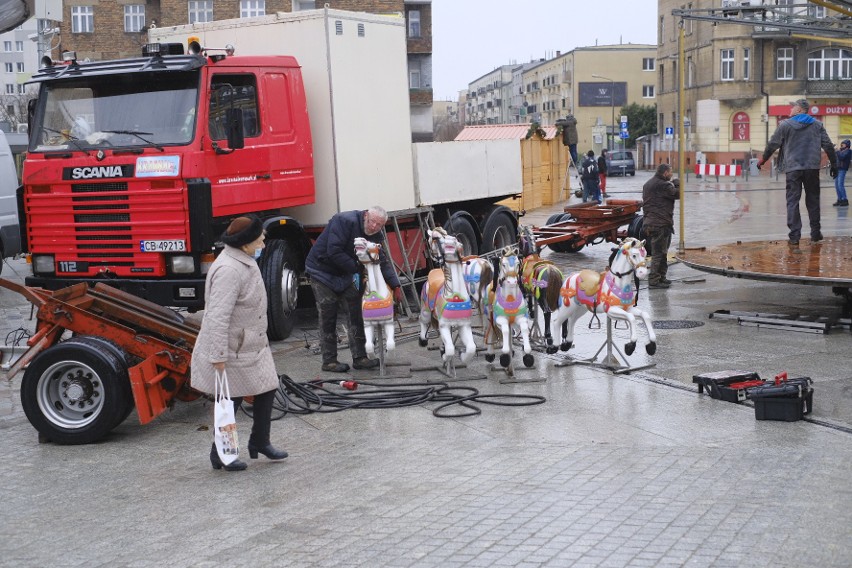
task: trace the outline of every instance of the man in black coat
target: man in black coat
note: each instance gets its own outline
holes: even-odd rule
[[[341,373],[349,370],[349,365],[337,361],[337,318],[340,305],[348,312],[348,337],[353,359],[353,366],[357,369],[369,369],[378,366],[378,360],[367,358],[362,307],[363,283],[359,282],[362,267],[354,252],[354,238],[361,237],[376,243],[382,243],[381,230],[388,218],[385,210],[377,205],[369,209],[342,212],[334,215],[311,249],[306,259],[306,271],[311,278],[311,285],[317,305],[321,334],[322,370]],[[386,282],[391,288],[396,298],[400,297],[400,281],[384,249],[381,253],[381,270]]]
[[[648,281],[650,288],[667,288],[671,287],[671,281],[666,278],[667,270],[667,251],[670,246],[673,232],[673,219],[674,201],[680,198],[679,180],[672,179],[673,173],[671,166],[667,164],[661,164],[657,169],[655,174],[643,187],[643,232],[650,245],[652,258]]]

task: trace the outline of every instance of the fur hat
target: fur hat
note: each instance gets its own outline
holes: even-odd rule
[[[260,237],[263,232],[263,226],[261,221],[256,215],[249,215],[234,218],[220,238],[223,243],[230,246],[238,248],[250,243]]]

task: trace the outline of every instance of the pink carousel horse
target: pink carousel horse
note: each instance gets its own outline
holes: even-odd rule
[[[381,244],[372,242],[362,237],[354,238],[354,245],[356,256],[363,266],[366,272],[365,290],[362,299],[362,310],[366,340],[366,351],[370,354],[375,353],[375,340],[374,331],[377,326],[382,326],[384,333],[386,351],[395,349],[393,299],[391,290],[386,283],[381,271],[380,258]]]
[[[484,304],[486,317],[489,324],[486,330],[485,339],[487,346],[486,360],[490,362],[495,358],[493,346],[494,342],[502,342],[500,363],[503,368],[509,367],[512,356],[512,332],[515,327],[520,331],[524,351],[523,362],[526,367],[531,367],[534,363],[530,341],[530,321],[528,307],[520,285],[520,262],[514,250],[506,249],[500,261],[500,267],[496,281],[488,287],[487,300]],[[493,331],[495,340],[489,339]]]
[[[427,334],[430,327],[437,327],[443,342],[443,361],[448,364],[455,355],[455,346],[451,329],[457,328],[465,349],[461,355],[462,361],[467,361],[475,354],[476,348],[471,327],[472,307],[468,287],[465,281],[462,260],[462,246],[459,240],[449,235],[442,228],[426,232],[430,245],[430,253],[442,268],[436,268],[430,271],[421,291],[420,333],[419,343],[422,347],[427,345]]]
[[[555,327],[562,326],[562,337],[560,349],[565,352],[572,346],[574,326],[580,317],[589,312],[596,313],[605,312],[607,317],[628,322],[630,341],[624,347],[626,354],[630,355],[635,351],[637,339],[636,316],[640,317],[644,323],[649,336],[649,341],[646,345],[646,352],[652,356],[656,350],[656,337],[649,314],[635,305],[638,281],[647,277],[646,254],[643,241],[632,238],[627,238],[614,249],[610,257],[608,269],[601,274],[592,270],[582,270],[567,276],[561,288],[561,302],[555,318]]]
[[[547,353],[556,353],[557,348],[554,344],[551,332],[551,314],[556,312],[560,304],[560,289],[565,276],[551,260],[545,260],[540,257],[540,249],[536,246],[531,227],[522,226],[519,239],[520,253],[523,256],[521,274],[522,287],[527,301],[532,321],[537,325],[537,311],[542,310],[544,326],[544,336]]]

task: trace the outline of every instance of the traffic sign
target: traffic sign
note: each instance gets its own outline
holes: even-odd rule
[[[673,127],[665,127],[665,139],[673,139],[674,132],[673,131]]]
[[[622,130],[620,134],[620,137],[623,139],[628,139],[629,137],[629,132],[626,130]]]
[[[621,130],[625,130],[628,128],[628,124],[627,121],[622,121],[620,124],[620,126]]]

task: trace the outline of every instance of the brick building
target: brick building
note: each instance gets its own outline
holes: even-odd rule
[[[403,14],[406,22],[412,134],[414,141],[429,141],[433,139],[432,110],[432,31],[431,0],[233,0],[63,0],[64,21],[59,22],[61,41],[51,55],[58,60],[63,51],[75,51],[79,59],[99,60],[139,56],[141,48],[147,41],[147,30],[151,27],[172,26],[191,23],[251,17],[278,12],[287,12],[321,8],[327,4],[329,8],[383,14]]]

